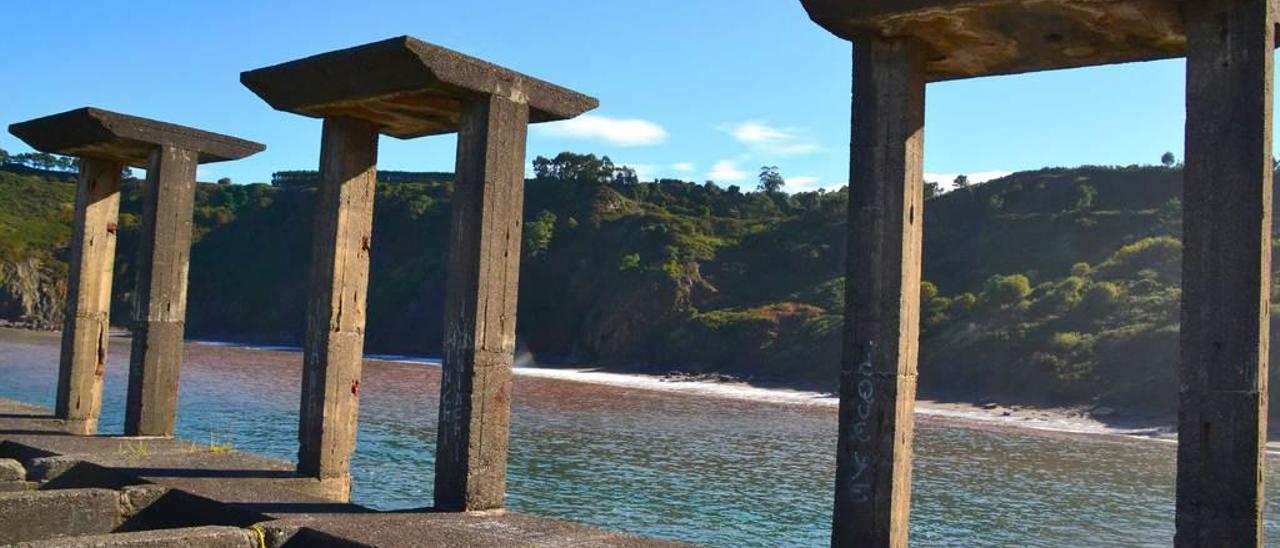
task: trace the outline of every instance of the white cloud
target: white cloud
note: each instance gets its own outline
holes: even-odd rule
[[[780,144],[775,146],[772,150],[774,154],[786,156],[793,155],[808,154],[816,152],[822,149],[816,144],[812,143],[793,143],[789,144]]]
[[[656,175],[661,172],[663,166],[651,164],[619,163],[619,167],[628,167],[634,170],[638,179],[642,181],[650,180],[658,176]]]
[[[716,162],[707,176],[710,179],[719,182],[730,182],[741,181],[747,179],[748,174],[739,168],[735,161],[729,160],[722,160]]]
[[[774,142],[789,139],[791,136],[787,133],[758,121],[747,121],[728,127],[728,132],[741,142],[752,144],[760,144]]]
[[[598,139],[620,147],[633,147],[657,145],[666,141],[668,134],[663,127],[651,121],[640,119],[622,119],[590,114],[585,114],[573,119],[534,126],[539,132],[549,136],[582,139]]]
[[[813,190],[822,186],[816,184],[819,178],[811,176],[794,176],[792,177],[785,177],[786,184],[784,188],[789,191],[804,191]]]
[[[615,162],[622,167],[628,167],[634,170],[639,180],[646,181],[664,177],[672,177],[687,176],[696,169],[693,163],[685,162],[681,162],[670,164],[635,163],[623,162]]]
[[[977,184],[982,183],[1010,175],[1013,172],[997,170],[977,172],[963,174],[966,175],[970,184]],[[924,173],[924,180],[927,182],[937,182],[944,189],[952,189],[954,186],[954,181],[959,174],[955,173]]]
[[[788,128],[778,128],[758,120],[749,120],[733,124],[721,125],[719,129],[728,133],[735,139],[747,145],[757,152],[779,156],[786,156],[812,153],[821,150],[820,146],[803,138],[799,130]]]

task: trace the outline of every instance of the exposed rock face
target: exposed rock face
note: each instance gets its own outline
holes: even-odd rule
[[[650,342],[670,322],[687,316],[691,311],[688,298],[691,281],[688,276],[671,277],[652,273],[640,279],[627,290],[621,290],[605,295],[590,307],[578,341],[580,353],[606,362],[632,361],[649,353],[653,348],[640,348]]]
[[[16,262],[0,261],[0,320],[24,327],[39,329],[59,329],[63,323],[67,287],[66,282],[65,265],[58,263],[54,264],[37,258],[28,258]]]

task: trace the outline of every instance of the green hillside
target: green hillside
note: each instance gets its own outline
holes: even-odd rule
[[[640,183],[632,172],[598,157],[567,154],[534,160],[537,177],[527,183],[520,309],[519,343],[543,363],[592,364],[618,369],[660,372],[724,373],[759,382],[831,389],[838,378],[845,247],[845,191],[788,194],[671,180]],[[1085,167],[1024,172],[927,200],[920,379],[922,395],[973,401],[989,398],[1035,404],[1102,404],[1169,412],[1175,405],[1180,254],[1181,170],[1162,167]],[[282,185],[199,185],[190,281],[188,336],[297,345],[302,332],[314,178],[312,172],[281,172]],[[439,353],[451,183],[446,174],[395,173],[378,186],[366,344],[370,352]],[[38,262],[47,280],[33,285],[63,284],[73,188],[64,175],[45,178],[10,171],[0,173],[0,273],[17,271],[4,265]],[[138,181],[125,182],[113,320],[125,325],[137,237]],[[47,298],[30,306],[31,281],[13,273],[0,288],[0,318],[55,326],[61,303]]]

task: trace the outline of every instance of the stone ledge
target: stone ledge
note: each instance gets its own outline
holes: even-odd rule
[[[257,548],[260,544],[260,539],[253,531],[232,527],[207,526],[203,527],[158,530],[73,537],[17,543],[14,548],[155,548],[179,546],[190,548]]]

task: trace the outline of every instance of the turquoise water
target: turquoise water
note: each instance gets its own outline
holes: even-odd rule
[[[826,546],[833,486],[836,416],[831,408],[741,401],[517,376],[515,383],[508,499],[513,510],[589,523],[609,529],[719,546]],[[922,419],[917,428],[912,524],[912,544],[927,546],[1163,546],[1172,543],[1174,452],[1170,444],[947,427]],[[295,449],[300,354],[188,343],[180,403],[179,434],[190,439],[234,444],[235,449],[292,460]],[[439,369],[422,364],[368,361],[364,373],[358,448],[353,459],[354,500],[379,509],[423,507],[431,502]],[[46,406],[53,404],[58,346],[56,334],[0,330],[0,396]],[[128,350],[127,339],[111,340],[101,432],[121,432]],[[1280,539],[1274,504],[1279,498],[1273,466],[1269,476],[1268,538]]]

